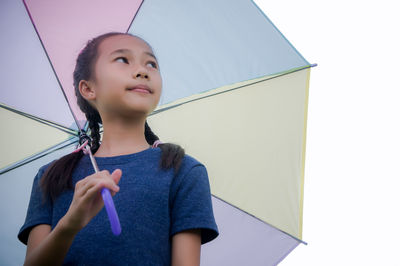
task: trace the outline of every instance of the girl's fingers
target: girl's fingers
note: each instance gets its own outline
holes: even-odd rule
[[[86,194],[87,190],[92,187],[97,183],[95,179],[97,178],[96,175],[98,174],[94,174],[89,176],[88,176],[85,178],[76,183],[75,194],[80,197],[81,197]]]
[[[115,169],[117,170],[114,170],[112,174],[111,175],[111,176],[115,183],[116,184],[118,185],[120,180],[122,176],[122,171],[119,169]],[[114,191],[110,191],[112,196],[115,196],[116,192]]]
[[[87,186],[89,179],[87,178],[85,178],[76,183],[75,187],[75,191],[74,194],[79,197],[84,195],[88,189]]]
[[[115,169],[111,175],[112,179],[114,180],[115,184],[118,184],[120,180],[122,175],[122,171],[119,169]]]
[[[104,204],[100,192],[102,188],[108,188],[113,196],[119,191],[119,187],[117,185],[120,180],[122,174],[121,170],[117,169],[111,174],[107,171],[102,171],[89,176],[76,183],[73,199],[68,212],[69,221],[74,228],[82,228],[103,208]]]
[[[95,186],[97,182],[95,180],[91,179],[90,180],[86,180],[88,181],[80,187],[77,192],[77,196],[83,197],[84,196],[87,194],[88,190]]]
[[[101,182],[99,182],[95,184],[89,188],[88,189],[85,194],[83,198],[83,202],[91,201],[92,200],[99,195],[101,188],[105,187],[105,185]]]
[[[82,197],[83,196],[87,196],[90,198],[94,196],[95,196],[96,192],[100,191],[101,189],[105,187],[111,190],[111,192],[118,192],[119,188],[116,184],[115,179],[118,183],[121,176],[121,170],[117,171],[116,169],[113,173],[114,176],[110,175],[108,171],[102,171],[96,174],[87,177],[85,182],[82,182],[78,188],[77,194]]]
[[[81,203],[83,204],[87,204],[93,202],[95,199],[97,202],[96,198],[101,197],[100,194],[101,189],[105,187],[108,188],[107,184],[102,182],[99,182],[95,184],[88,189],[81,199]]]

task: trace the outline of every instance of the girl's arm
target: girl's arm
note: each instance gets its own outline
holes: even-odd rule
[[[69,249],[76,234],[89,223],[92,218],[103,208],[104,204],[101,195],[100,190],[105,187],[111,190],[113,196],[119,190],[118,183],[122,174],[121,170],[117,169],[111,174],[107,171],[102,171],[87,177],[78,182],[75,186],[74,195],[70,206],[66,214],[60,219],[58,223],[52,231],[49,225],[42,224],[34,227],[29,234],[27,246],[27,252],[25,260],[25,265],[61,265]]]
[[[172,266],[200,266],[200,260],[201,238],[200,229],[191,229],[193,230],[188,230],[175,234],[172,238],[172,249],[171,254]]]
[[[63,226],[63,222],[60,220],[56,227],[51,231],[50,225],[44,224],[39,225],[34,227],[31,231],[29,235],[27,246],[27,252],[25,261],[24,265],[61,265],[76,234],[68,231],[68,229]]]

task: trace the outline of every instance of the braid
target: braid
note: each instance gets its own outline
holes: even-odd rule
[[[184,149],[180,146],[175,144],[169,143],[163,143],[158,145],[162,152],[160,163],[160,167],[163,169],[167,169],[173,167],[176,174],[178,172],[182,162],[183,156],[184,158],[185,153]],[[146,120],[145,127],[145,137],[147,142],[151,145],[157,140],[159,140],[158,136],[153,133]]]
[[[87,113],[86,118],[87,116],[88,123],[89,121],[90,135],[92,140],[91,145],[91,150],[92,154],[96,153],[100,146],[100,130],[99,123],[101,123],[101,119],[97,111],[93,110],[93,112]]]

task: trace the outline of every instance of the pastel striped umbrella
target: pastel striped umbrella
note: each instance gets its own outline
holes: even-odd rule
[[[276,265],[290,253],[302,241],[302,218],[308,91],[311,66],[251,0],[165,1],[159,0],[77,1],[27,0],[23,1],[5,0],[0,3],[0,24],[2,35],[1,64],[0,115],[2,126],[0,142],[2,153],[0,157],[0,213],[2,217],[0,248],[0,265],[22,264],[26,247],[18,242],[16,235],[25,217],[33,178],[40,166],[72,151],[78,140],[78,129],[87,123],[76,105],[72,82],[74,61],[87,40],[109,31],[129,32],[143,38],[150,43],[158,59],[163,80],[163,92],[160,104],[149,118],[149,125],[164,142],[173,142],[182,145],[188,153],[205,164],[209,173],[215,218],[220,231],[220,237],[202,246],[201,265]]]

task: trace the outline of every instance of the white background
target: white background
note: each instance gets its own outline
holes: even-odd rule
[[[400,7],[396,1],[351,1],[282,0],[278,1],[266,0],[255,0],[258,5],[275,25],[292,44],[309,62],[318,64],[311,72],[307,135],[303,232],[303,239],[308,245],[300,245],[279,265],[400,265],[400,80]]]

